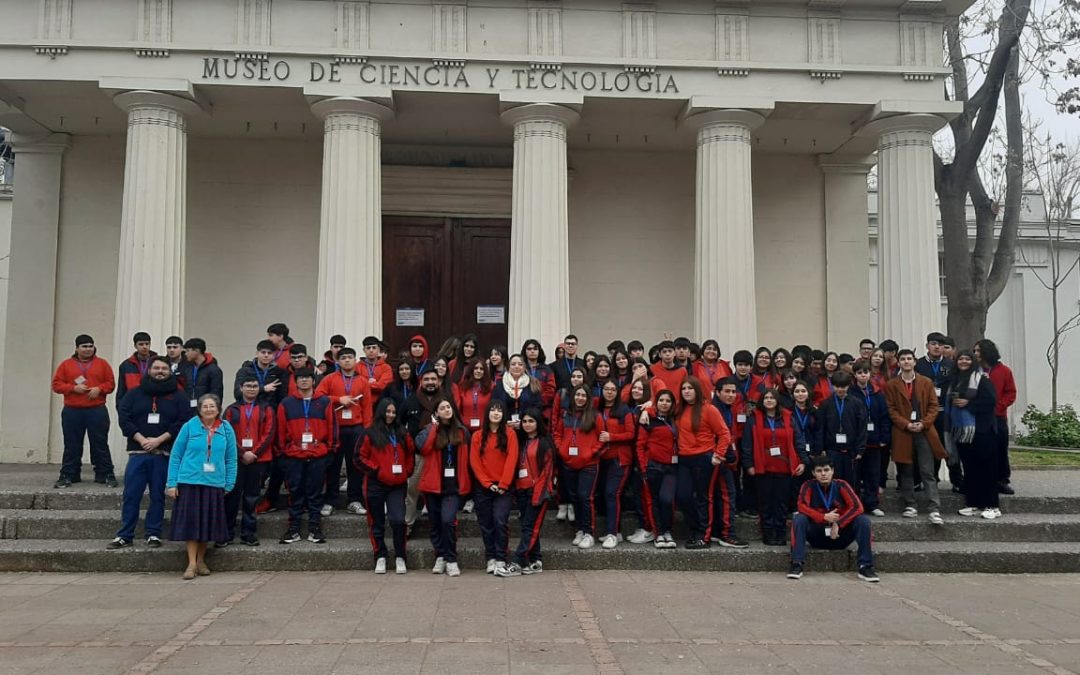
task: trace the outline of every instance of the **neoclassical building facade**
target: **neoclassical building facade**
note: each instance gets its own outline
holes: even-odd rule
[[[536,337],[551,347],[570,329],[588,346],[601,347],[614,337],[656,340],[665,332],[718,339],[724,351],[798,342],[851,350],[870,329],[865,178],[876,161],[879,173],[877,334],[914,346],[941,324],[930,137],[959,109],[942,95],[941,22],[965,9],[965,0],[666,0],[620,3],[602,0],[0,0],[0,125],[13,130],[16,160],[0,445],[5,460],[45,461],[49,441],[58,446],[57,404],[44,382],[77,333],[91,333],[106,357],[127,355],[134,331],[204,337],[231,374],[271,322],[284,321],[314,353],[324,350],[332,333],[384,335],[395,346],[417,331],[434,339],[476,329],[485,345]]]

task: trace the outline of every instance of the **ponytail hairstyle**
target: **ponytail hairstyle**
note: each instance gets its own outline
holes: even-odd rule
[[[490,429],[490,412],[495,409],[500,410],[503,414],[495,433],[497,448],[505,455],[507,451],[507,413],[505,405],[502,399],[493,397],[489,402],[484,413],[484,422],[482,426],[480,448],[480,454],[484,455],[488,440],[492,433]]]

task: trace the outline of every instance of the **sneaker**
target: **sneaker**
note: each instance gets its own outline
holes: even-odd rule
[[[601,543],[602,548],[607,549],[614,549],[618,543],[618,538],[614,535],[608,534],[602,538]]]
[[[627,538],[627,542],[634,544],[646,544],[654,541],[655,537],[653,533],[644,529],[640,528]]]
[[[507,568],[507,563],[503,561],[497,561],[494,569],[492,573],[495,576],[503,577]]]
[[[556,517],[556,521],[566,521],[568,513],[568,507],[565,503],[558,506]]]
[[[387,565],[385,557],[380,557],[376,559],[374,572],[377,574],[386,574],[387,570]]]
[[[583,532],[579,530],[576,533],[571,543],[574,546],[579,546],[584,536]]]
[[[872,583],[876,583],[880,581],[880,579],[873,567],[869,565],[859,568],[857,577],[861,580]]]
[[[458,577],[461,573],[459,565],[457,562],[447,562],[446,565],[446,574],[451,577]]]
[[[880,508],[876,508],[871,511],[872,515],[876,517],[883,517],[885,516],[885,512],[881,509]]]
[[[329,504],[324,504],[320,511],[322,517],[326,517],[331,516],[334,511],[334,507]]]
[[[715,542],[722,547],[735,548],[739,549],[748,548],[749,544],[734,535],[724,538],[714,539]]]
[[[522,574],[527,575],[543,573],[543,566],[542,561],[537,560],[522,568],[521,569]]]
[[[443,557],[437,557],[434,563],[432,570],[432,574],[442,574],[446,573],[447,569],[447,564]]]
[[[567,520],[571,522],[576,522],[575,511],[574,507],[572,504],[567,506]]]
[[[269,499],[265,498],[259,501],[256,507],[256,514],[260,514],[273,512],[278,510]]]
[[[348,513],[356,515],[366,515],[367,511],[361,502],[350,502],[346,509]]]
[[[1001,517],[1002,514],[999,508],[989,508],[982,511],[981,514],[982,518],[989,520],[992,520]]]
[[[312,543],[319,544],[323,544],[327,542],[327,540],[324,535],[320,528],[309,529],[308,541]]]
[[[72,481],[68,478],[62,475],[54,484],[54,489],[59,489],[68,488],[72,486]]]
[[[798,580],[802,578],[803,574],[803,564],[796,562],[792,562],[786,575],[788,579]]]
[[[113,474],[106,475],[102,482],[108,487],[111,488],[118,488],[118,482],[116,478]]]
[[[677,548],[677,544],[673,537],[670,533],[666,533],[662,535],[664,542],[664,548],[671,549]]]
[[[486,563],[486,574],[493,574],[497,566],[497,561],[494,559],[488,559]]]
[[[252,535],[248,535],[246,536],[241,536],[240,540],[243,545],[254,547],[260,545],[260,541],[256,536]]]
[[[294,530],[289,530],[283,535],[279,541],[279,543],[284,544],[290,544],[295,543],[301,541],[301,537],[299,532]]]
[[[402,575],[407,573],[407,567],[405,558],[397,557],[395,560],[395,574]]]
[[[111,541],[107,544],[107,549],[111,550],[115,550],[132,546],[132,540],[126,539],[118,536]]]
[[[588,549],[594,546],[594,539],[592,535],[586,534],[581,538],[579,545],[577,546],[581,549]]]
[[[339,488],[339,492],[343,493],[347,491],[348,485],[348,480],[346,479],[340,483]]]
[[[691,550],[709,549],[710,543],[702,539],[690,539],[684,545],[686,549]]]
[[[958,510],[958,514],[962,516],[969,517],[978,516],[981,512],[981,510],[975,507],[966,507]]]
[[[930,513],[928,517],[930,523],[934,525],[941,526],[945,524],[945,522],[941,516],[940,513],[935,511]]]
[[[473,513],[475,507],[474,500],[471,499],[467,500],[461,510],[465,513]]]
[[[523,568],[515,562],[511,562],[502,566],[495,571],[495,576],[506,577],[515,577],[523,574]]]
[[[146,538],[146,546],[150,548],[159,548],[163,545],[159,536],[151,535]]]
[[[901,515],[902,517],[907,518],[914,518],[918,516],[918,512],[916,507],[909,507],[911,506],[905,508]]]
[[[223,540],[214,543],[214,548],[219,549],[225,548],[231,545],[234,542],[231,540]]]

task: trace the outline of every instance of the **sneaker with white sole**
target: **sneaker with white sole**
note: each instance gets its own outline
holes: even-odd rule
[[[494,569],[492,573],[495,576],[503,577],[506,576],[505,572],[507,567],[507,563],[503,561],[497,561]]]
[[[522,567],[515,562],[512,562],[508,564],[503,564],[493,573],[497,576],[504,577],[514,577],[522,575],[524,572]]]
[[[361,502],[351,502],[348,504],[346,509],[348,513],[356,515],[366,515],[367,511]]]
[[[451,577],[457,577],[461,575],[459,564],[456,562],[446,562],[446,574]]]
[[[585,534],[580,541],[578,545],[579,549],[587,549],[591,548],[594,544],[594,540],[593,535]]]
[[[1001,517],[1002,513],[999,508],[990,508],[984,509],[981,513],[981,517],[988,520],[992,520]]]
[[[333,514],[334,510],[333,506],[329,504],[324,504],[320,511],[322,517],[327,517]]]
[[[557,511],[556,518],[557,521],[566,521],[568,513],[568,505],[564,504],[560,504]]]
[[[494,559],[488,559],[486,563],[486,574],[493,574],[497,566],[497,561]]]
[[[575,511],[573,504],[568,505],[567,512],[567,520],[571,522],[576,522]]]
[[[974,507],[966,507],[958,510],[958,514],[962,516],[969,517],[977,516],[981,514],[981,509]]]
[[[609,534],[604,536],[601,540],[601,544],[602,548],[607,549],[614,549],[618,543],[618,538],[614,535]]]
[[[930,513],[928,517],[929,522],[934,525],[941,526],[945,524],[945,522],[941,516],[940,513],[935,511]]]
[[[380,557],[376,559],[374,572],[377,574],[386,574],[387,570],[387,563],[385,557]]]
[[[405,558],[397,557],[395,560],[395,574],[402,575],[407,573],[407,566]]]
[[[871,511],[871,514],[876,517],[883,517],[885,516],[885,512],[881,509],[880,508],[876,508]]]
[[[473,513],[475,507],[474,500],[471,499],[467,500],[461,510],[465,513]]]
[[[542,561],[537,560],[521,569],[522,574],[527,575],[542,573],[543,571],[543,566]]]
[[[880,582],[880,579],[873,567],[874,566],[868,565],[859,568],[857,576],[861,580],[872,583],[876,583]]]
[[[627,542],[634,544],[646,544],[654,541],[655,537],[653,533],[645,529],[639,528],[627,538]]]
[[[299,532],[295,530],[288,530],[281,538],[278,543],[285,544],[290,544],[295,543],[301,541],[301,536]]]
[[[432,570],[432,574],[445,574],[447,570],[447,564],[443,557],[437,557],[434,563]]]
[[[902,517],[907,518],[914,518],[918,516],[918,512],[916,507],[906,507],[901,514]]]
[[[574,546],[579,546],[584,536],[585,536],[583,532],[579,530],[576,533],[571,543]]]
[[[152,548],[161,548],[162,544],[161,538],[155,535],[149,535],[146,540],[146,546]]]

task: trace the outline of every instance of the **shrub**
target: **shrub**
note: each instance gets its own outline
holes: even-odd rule
[[[1029,432],[1026,436],[1017,435],[1016,442],[1025,445],[1041,447],[1080,448],[1080,420],[1075,409],[1069,404],[1059,406],[1057,412],[1043,412],[1033,405],[1029,405],[1021,420]]]

